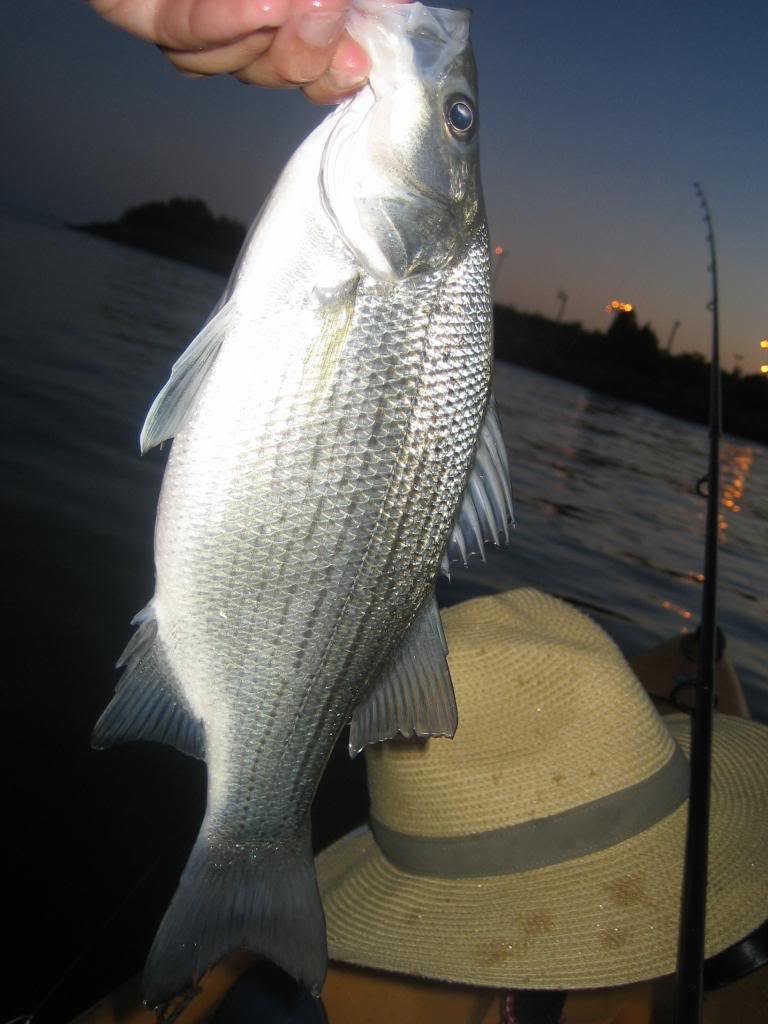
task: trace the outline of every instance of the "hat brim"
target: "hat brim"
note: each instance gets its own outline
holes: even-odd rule
[[[368,829],[345,836],[317,857],[317,872],[326,914],[330,957],[350,964],[471,985],[511,988],[572,989],[624,984],[669,974],[675,970],[687,802],[670,815],[634,837],[598,852],[541,869],[490,877],[463,879],[435,878],[403,872],[385,858]],[[718,714],[714,733],[705,955],[711,956],[742,938],[768,917],[768,727]],[[687,716],[671,716],[664,721],[687,755],[689,723]]]

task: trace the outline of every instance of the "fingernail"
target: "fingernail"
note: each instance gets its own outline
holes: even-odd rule
[[[334,68],[330,68],[327,73],[327,77],[330,87],[339,93],[353,91],[365,83],[368,77],[367,73],[362,73],[358,71],[352,71]]]
[[[345,16],[344,12],[311,11],[298,18],[296,29],[297,34],[307,45],[315,47],[326,47],[335,41],[341,33],[344,25]]]

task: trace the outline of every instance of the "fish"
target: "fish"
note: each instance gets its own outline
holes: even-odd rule
[[[325,118],[291,157],[252,228],[219,303],[182,356],[149,411],[141,435],[142,452],[173,438],[159,498],[155,536],[156,587],[118,664],[123,670],[114,696],[94,728],[96,748],[136,739],[160,741],[207,762],[207,807],[199,835],[153,943],[144,972],[145,1002],[158,1005],[182,990],[230,951],[242,947],[271,960],[318,995],[327,965],[325,925],[313,864],[309,810],[330,752],[348,723],[350,754],[392,736],[454,735],[458,720],[434,588],[440,572],[507,540],[512,516],[509,470],[491,389],[492,339],[489,238],[479,176],[477,85],[466,12],[353,0],[347,28],[372,58],[369,83]]]

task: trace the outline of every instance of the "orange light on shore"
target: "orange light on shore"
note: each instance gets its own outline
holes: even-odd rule
[[[631,303],[622,302],[619,300],[613,299],[605,308],[606,312],[630,312],[634,309]]]
[[[494,254],[497,256],[501,256],[504,252],[504,250],[502,246],[498,245],[494,248]]]

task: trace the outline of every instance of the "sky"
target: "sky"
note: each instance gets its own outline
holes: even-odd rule
[[[700,180],[712,208],[718,248],[723,366],[754,374],[761,364],[759,341],[768,336],[768,115],[765,55],[768,38],[768,7],[763,0],[742,0],[730,6],[719,0],[585,0],[581,2],[474,0],[472,30],[480,78],[481,162],[492,240],[506,250],[496,277],[496,300],[554,317],[561,289],[568,295],[564,317],[603,330],[611,320],[604,307],[613,299],[633,303],[641,323],[649,322],[664,345],[678,320],[673,351],[709,351],[708,254],[693,182]],[[214,211],[249,223],[290,155],[324,113],[297,93],[246,87],[229,78],[190,80],[177,74],[156,49],[102,22],[81,0],[3,0],[5,47],[0,74],[1,202],[47,212],[70,222],[114,218],[130,205],[177,195],[202,197]]]

